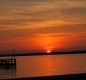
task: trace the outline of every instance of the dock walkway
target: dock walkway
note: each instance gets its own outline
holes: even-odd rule
[[[6,59],[0,59],[0,67],[16,67],[16,59],[14,58],[10,58]]]

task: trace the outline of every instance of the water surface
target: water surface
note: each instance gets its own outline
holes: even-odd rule
[[[16,69],[10,68],[12,69],[7,69],[7,70],[5,69],[1,69],[0,67],[0,77],[1,79],[6,78],[25,77],[31,77],[44,76],[59,75],[69,74],[82,73],[86,73],[86,62],[85,64],[86,58],[86,54],[67,54],[63,55],[48,55],[32,56],[18,56],[16,57],[17,63]]]

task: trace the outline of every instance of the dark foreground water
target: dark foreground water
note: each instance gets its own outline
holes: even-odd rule
[[[85,63],[86,59],[86,54],[67,54],[63,55],[49,55],[33,56],[18,56],[16,57],[17,63],[17,64],[16,68],[12,67],[8,68],[0,68],[0,79],[5,79],[19,77],[31,77],[44,76],[59,75],[69,74],[82,73],[86,73],[86,61]]]

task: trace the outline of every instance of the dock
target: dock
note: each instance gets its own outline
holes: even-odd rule
[[[14,55],[13,56],[11,57],[0,57],[0,68],[3,67],[16,67],[16,59]],[[13,54],[14,54],[14,50],[13,49]]]
[[[0,80],[3,80],[8,78],[12,78],[16,77],[16,67],[17,69],[16,64],[16,59],[9,57],[3,57],[5,58],[0,57],[3,59],[0,59]]]
[[[16,59],[12,58],[8,58],[10,59],[0,59],[0,67],[8,67],[12,66],[16,67]]]

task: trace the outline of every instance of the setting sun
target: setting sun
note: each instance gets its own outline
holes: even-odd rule
[[[50,49],[49,51],[48,49],[47,53],[51,53]]]

